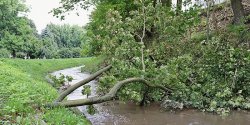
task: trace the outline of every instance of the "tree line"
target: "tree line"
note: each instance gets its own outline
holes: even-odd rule
[[[84,28],[79,26],[71,26],[66,24],[64,25],[48,24],[41,34],[38,34],[36,27],[34,23],[31,19],[28,19],[24,14],[28,12],[28,9],[24,2],[20,0],[1,0],[0,3],[0,57],[4,57],[6,58],[10,57],[15,58],[74,58],[81,57],[82,47],[85,46],[87,40],[86,36],[86,32]]]

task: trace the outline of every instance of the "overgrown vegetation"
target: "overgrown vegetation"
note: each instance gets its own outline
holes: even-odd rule
[[[210,9],[212,4],[208,2],[205,9],[198,6],[191,6],[190,1],[179,1],[176,9],[171,7],[171,0],[161,2],[154,0],[130,1],[125,2],[121,1],[105,0],[100,0],[91,2],[96,5],[96,9],[92,14],[92,21],[88,27],[87,33],[91,40],[90,45],[91,49],[89,51],[93,54],[103,54],[107,57],[106,63],[112,64],[112,69],[100,79],[100,92],[105,93],[119,81],[133,77],[140,77],[145,79],[156,85],[163,85],[172,89],[174,92],[168,95],[169,99],[183,103],[186,108],[196,108],[221,114],[226,114],[233,109],[249,109],[250,102],[249,95],[249,87],[250,81],[248,77],[250,68],[249,41],[249,25],[244,23],[245,15],[236,15],[243,12],[242,3],[231,0],[231,4],[234,14],[234,18],[220,14],[225,19],[229,18],[235,25],[225,24],[226,27],[216,28],[211,29],[211,24],[215,28],[219,21],[215,23],[211,20],[215,19],[210,17],[211,11],[215,12],[216,9]],[[145,93],[147,102],[158,101],[162,101],[166,95],[162,92],[157,91],[154,89],[146,87],[140,84],[132,84],[124,87],[119,92],[117,98],[121,100],[132,100],[138,103],[145,99]],[[71,2],[62,0],[63,4],[68,6],[55,9],[54,14],[63,14],[74,7],[88,1],[79,1]],[[181,9],[183,4],[186,8],[186,10]],[[204,15],[204,10],[208,12]],[[241,8],[234,8],[236,6]]]
[[[80,65],[89,64],[93,64],[98,58],[84,58],[82,59],[64,59],[42,60],[21,60],[17,59],[13,60],[9,59],[0,59],[0,68],[1,66],[0,75],[0,124],[41,124],[41,119],[48,124],[89,124],[87,120],[81,116],[77,116],[69,110],[64,108],[49,109],[39,108],[38,107],[46,103],[55,99],[58,95],[56,89],[46,82],[45,77],[48,73],[57,70],[64,68]]]
[[[50,84],[54,85],[52,86],[58,88],[59,87],[69,85],[68,83],[72,81],[73,79],[73,77],[71,76],[66,75],[66,76],[62,74],[61,73],[59,77],[49,74],[48,78],[52,80],[53,83]]]
[[[91,63],[85,64],[86,65],[81,68],[81,72],[86,72],[91,73],[96,71],[100,68],[98,67],[101,67],[102,64],[103,66],[106,58],[105,56],[99,56],[95,59],[96,60]]]

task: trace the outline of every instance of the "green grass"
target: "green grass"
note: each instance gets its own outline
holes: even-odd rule
[[[84,64],[87,67],[91,65],[92,67],[99,58],[82,58],[78,59],[62,59],[40,60],[32,60],[10,59],[0,59],[0,124],[40,124],[39,120],[42,120],[49,124],[54,124],[58,125],[63,124],[89,124],[89,122],[81,116],[76,115],[69,110],[64,108],[50,109],[38,108],[37,105],[42,105],[53,101],[58,95],[57,90],[47,83],[45,77],[49,72],[55,71],[60,69],[82,65]]]

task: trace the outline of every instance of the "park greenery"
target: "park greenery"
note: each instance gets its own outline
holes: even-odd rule
[[[203,111],[212,112],[225,115],[236,109],[250,110],[250,13],[248,0],[232,0],[217,5],[211,0],[205,1],[206,7],[191,4],[191,0],[177,0],[176,6],[169,0],[69,0],[61,0],[62,6],[51,11],[56,17],[64,19],[69,11],[80,8],[85,9],[96,6],[91,15],[91,20],[86,27],[63,25],[48,24],[41,34],[37,32],[33,21],[22,15],[29,10],[21,0],[0,0],[0,58],[45,58],[49,60],[42,60],[0,59],[0,66],[0,123],[30,124],[37,122],[37,117],[50,124],[61,124],[61,117],[65,124],[89,124],[82,117],[74,114],[64,107],[63,98],[74,89],[64,91],[64,95],[58,95],[55,89],[50,85],[46,83],[44,78],[49,72],[68,67],[85,64],[84,71],[97,71],[98,68],[106,66],[103,70],[99,70],[89,81],[102,74],[98,79],[99,85],[98,92],[103,100],[98,102],[110,101],[114,99],[125,101],[131,101],[142,106],[155,102],[163,102],[167,99],[181,104],[186,108],[194,108]],[[58,79],[52,76],[57,86],[65,83],[65,77],[71,82],[70,76],[63,76]],[[88,96],[91,92],[88,85],[82,92]],[[92,98],[86,103],[92,108],[90,112],[94,111],[92,104],[97,102],[91,102]],[[94,58],[66,59],[55,59],[59,58],[77,58],[91,56]],[[56,101],[48,108],[44,105]],[[134,84],[122,85],[130,82]],[[66,107],[73,107],[68,104]]]

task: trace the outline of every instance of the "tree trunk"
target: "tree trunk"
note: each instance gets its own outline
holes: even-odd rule
[[[169,7],[173,6],[172,5],[172,0],[161,0],[162,4],[163,5]]]
[[[209,1],[211,0],[207,1],[207,12],[206,25],[207,25],[206,30],[207,34],[206,32],[207,40],[206,42],[208,43],[209,42],[210,32],[210,11],[211,1]]]
[[[146,102],[148,97],[149,87],[147,87],[146,86],[145,91],[143,95],[143,98],[140,103],[140,106],[142,106],[146,105]]]
[[[158,0],[153,0],[153,7],[156,7],[157,1]]]
[[[13,49],[12,54],[13,58],[16,58],[16,51],[14,50]]]
[[[177,0],[177,5],[176,12],[177,16],[180,12],[181,10],[182,12],[182,5],[183,1],[181,0]]]
[[[240,24],[244,22],[242,21],[244,18],[244,11],[242,3],[242,0],[231,0],[231,4],[234,15],[233,24]]]
[[[158,88],[166,92],[172,92],[172,90],[161,85],[153,85],[151,84],[147,81],[141,78],[131,78],[121,81],[114,85],[114,86],[109,92],[103,96],[99,97],[93,97],[84,99],[72,100],[67,101],[63,102],[55,102],[51,104],[48,104],[45,106],[50,108],[57,107],[72,107],[86,105],[90,105],[104,102],[113,100],[115,97],[117,93],[124,85],[134,82],[138,82],[142,83],[147,86],[150,87]]]
[[[84,85],[91,81],[100,75],[104,72],[108,70],[113,66],[110,65],[98,71],[87,78],[71,86],[66,90],[60,94],[60,95],[56,100],[56,102],[60,102],[61,101],[68,95],[76,89],[83,85]]]

